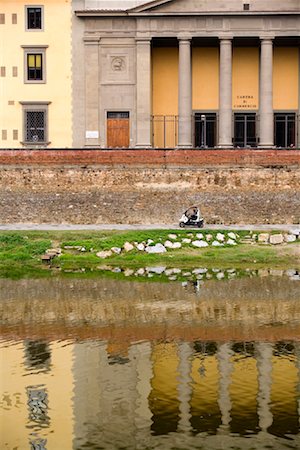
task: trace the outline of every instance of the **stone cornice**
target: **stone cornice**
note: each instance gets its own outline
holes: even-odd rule
[[[163,17],[187,17],[191,16],[208,17],[214,16],[229,17],[235,17],[235,16],[248,18],[249,17],[262,16],[266,17],[271,16],[300,16],[300,11],[231,11],[226,12],[222,11],[216,11],[212,12],[208,11],[204,12],[155,12],[151,11],[139,12],[108,10],[75,10],[75,15],[79,17],[116,17],[121,16],[136,18],[140,17],[144,18]]]

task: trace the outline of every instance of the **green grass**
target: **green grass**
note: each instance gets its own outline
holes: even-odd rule
[[[0,232],[0,276],[31,276],[35,274],[39,276],[44,276],[50,273],[55,273],[55,269],[62,270],[94,269],[98,270],[101,265],[109,265],[113,267],[121,267],[136,268],[154,265],[162,265],[170,267],[190,268],[200,266],[209,268],[213,267],[226,268],[230,267],[239,268],[255,268],[264,267],[281,268],[290,267],[292,259],[290,250],[296,245],[300,245],[299,242],[281,247],[261,245],[254,245],[240,244],[235,246],[211,247],[199,249],[193,248],[188,244],[183,244],[182,248],[175,250],[168,250],[166,254],[155,255],[135,250],[105,259],[101,259],[96,256],[97,251],[108,250],[112,247],[123,247],[125,242],[145,242],[150,238],[156,243],[163,243],[167,240],[170,233],[178,235],[178,241],[191,235],[196,239],[196,234],[211,234],[213,240],[219,231],[213,230],[188,230],[170,230],[116,231],[56,231]],[[41,257],[48,248],[61,247],[64,253],[59,257],[54,258],[50,266],[41,262]],[[86,251],[82,252],[74,249],[70,250],[64,249],[65,246],[79,246],[84,247]],[[240,240],[251,233],[247,231],[239,232]],[[300,262],[294,258],[293,266],[300,266]],[[229,231],[223,231],[226,236]]]

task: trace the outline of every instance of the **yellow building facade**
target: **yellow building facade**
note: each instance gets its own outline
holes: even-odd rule
[[[0,65],[1,69],[0,84],[0,148],[41,147],[58,147],[63,148],[72,146],[71,93],[72,84],[71,71],[71,1],[48,0],[41,3],[19,0],[2,0],[0,7]]]

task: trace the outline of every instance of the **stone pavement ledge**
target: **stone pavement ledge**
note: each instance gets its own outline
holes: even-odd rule
[[[117,230],[121,231],[126,230],[138,230],[173,229],[180,229],[178,224],[35,224],[24,223],[20,224],[0,224],[0,231],[25,231],[29,230],[50,231],[76,231],[85,230],[90,231],[113,230]],[[261,231],[266,230],[295,231],[300,229],[300,224],[234,224],[230,225],[216,224],[205,224],[204,229],[219,230],[234,230]]]

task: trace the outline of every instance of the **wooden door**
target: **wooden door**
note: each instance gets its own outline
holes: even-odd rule
[[[107,147],[112,148],[128,148],[130,140],[130,133],[129,112],[122,112],[118,113],[114,112],[109,112],[111,113],[107,113]]]

